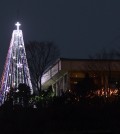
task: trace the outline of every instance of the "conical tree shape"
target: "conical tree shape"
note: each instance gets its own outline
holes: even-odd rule
[[[5,65],[2,77],[1,84],[1,94],[0,98],[2,102],[3,103],[6,98],[7,92],[9,92],[10,88],[17,88],[20,83],[24,83],[30,87],[31,91],[31,93],[33,93],[31,81],[30,76],[28,65],[27,61],[26,54],[25,50],[23,37],[22,30],[19,29],[20,24],[18,21],[16,24],[17,28],[18,29],[13,31],[13,32],[11,41],[7,56]]]

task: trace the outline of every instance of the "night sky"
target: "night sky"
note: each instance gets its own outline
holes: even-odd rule
[[[12,32],[15,28],[14,24],[18,21],[17,18],[19,9],[19,20],[22,25],[20,28],[23,30],[24,40],[26,42],[31,40],[44,41],[53,41],[59,48],[61,52],[61,57],[74,58],[88,58],[90,55],[100,51],[101,49],[105,48],[109,50],[114,48],[119,49],[120,43],[120,1],[118,0],[60,0],[5,0],[0,0],[0,19],[1,17],[0,26],[0,60],[1,64],[0,67],[0,71],[3,71],[3,66],[5,62],[5,57],[6,57],[12,34]]]

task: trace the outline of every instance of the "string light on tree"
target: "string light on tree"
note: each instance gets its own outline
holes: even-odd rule
[[[20,83],[24,83],[28,85],[30,87],[31,91],[31,93],[33,93],[31,81],[30,76],[28,65],[27,61],[26,54],[25,50],[23,37],[22,30],[20,30],[20,28],[21,24],[18,22],[14,25],[16,25],[16,30],[13,30],[10,46],[8,52],[6,59],[6,63],[5,64],[3,73],[1,81],[0,99],[0,101],[1,99],[3,104],[5,99],[6,99],[6,95],[9,90],[8,91],[8,87],[12,87],[17,88]]]

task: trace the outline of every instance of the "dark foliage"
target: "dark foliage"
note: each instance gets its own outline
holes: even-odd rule
[[[31,96],[30,92],[30,90],[31,92],[30,87],[23,83],[20,83],[17,89],[13,88],[10,89],[10,91],[7,96],[7,101],[4,103],[10,104],[14,105],[12,106],[15,107],[15,105],[19,105],[20,106],[21,105],[23,107],[28,107],[29,105],[29,101]]]
[[[14,110],[12,111],[5,112],[1,106],[0,111],[0,117],[1,133],[5,132],[18,133],[18,132],[22,133],[26,132],[27,133],[59,133],[88,133],[86,132],[95,133],[113,133],[120,132],[119,123],[119,115],[120,111],[119,107],[119,103],[117,102],[109,103],[111,102],[104,103],[101,98],[94,98],[93,102],[94,101],[98,103],[94,104],[89,100],[87,101],[92,103],[77,104],[67,105],[61,105],[62,99],[62,97],[61,99],[57,105],[52,106],[45,108],[47,107],[41,107],[41,109],[19,109],[21,108],[16,106]],[[56,98],[55,100],[60,99],[61,98]]]
[[[78,95],[82,97],[84,97],[90,93],[91,91],[95,91],[96,90],[96,86],[93,80],[94,79],[90,77],[88,73],[86,73],[85,78],[76,85],[76,92],[75,90],[76,94],[77,95]]]

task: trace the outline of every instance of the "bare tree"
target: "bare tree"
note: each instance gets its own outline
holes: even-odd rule
[[[44,72],[59,56],[60,54],[59,49],[51,42],[43,42],[31,41],[27,43],[26,44],[26,51],[27,55],[28,63],[30,69],[32,81],[32,83],[35,88],[38,92],[39,94],[41,91],[41,79]]]
[[[102,59],[107,60],[114,60],[119,59],[118,52],[117,50],[113,49],[109,51],[107,51],[104,47],[101,51],[93,55],[89,55],[90,60],[91,59],[95,59],[104,60]]]

